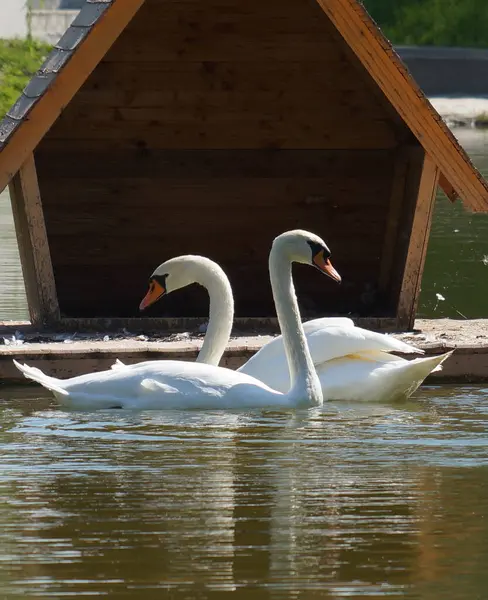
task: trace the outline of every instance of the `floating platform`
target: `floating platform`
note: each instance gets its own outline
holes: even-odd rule
[[[195,360],[203,339],[203,334],[179,333],[166,337],[154,335],[131,335],[126,332],[89,334],[55,333],[22,333],[20,329],[16,335],[12,335],[11,330],[0,341],[0,381],[4,383],[25,383],[26,381],[13,364],[12,359],[40,368],[47,373],[56,377],[65,378],[109,368],[117,358],[128,364],[149,360],[164,359]],[[488,381],[488,319],[462,321],[446,319],[416,320],[414,332],[391,335],[425,350],[426,355],[437,355],[455,349],[454,354],[445,362],[443,370],[429,377],[428,383],[480,383]],[[272,339],[272,335],[239,335],[230,340],[221,365],[235,369],[249,359],[263,344]]]

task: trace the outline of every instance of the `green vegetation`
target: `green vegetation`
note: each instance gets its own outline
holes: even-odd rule
[[[364,4],[383,31],[393,44],[478,47],[488,47],[488,13],[486,0],[363,0]]]
[[[23,40],[15,39],[17,40],[0,40],[0,118],[2,118],[16,100],[29,80],[40,66],[50,50],[50,45],[35,41],[31,39]]]

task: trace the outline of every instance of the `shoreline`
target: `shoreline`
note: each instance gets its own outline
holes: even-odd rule
[[[488,129],[488,97],[436,96],[427,98],[442,118],[451,129],[464,128],[470,128],[479,130]]]

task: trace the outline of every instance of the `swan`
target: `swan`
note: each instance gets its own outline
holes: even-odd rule
[[[87,374],[63,380],[46,375],[41,370],[14,362],[15,366],[28,378],[34,380],[53,392],[58,401],[67,408],[88,410],[113,408],[130,409],[189,409],[193,408],[226,409],[264,407],[307,407],[321,405],[323,401],[322,391],[308,348],[302,326],[292,278],[292,262],[299,262],[313,266],[340,282],[340,276],[329,262],[330,251],[323,240],[311,233],[299,229],[279,235],[273,242],[269,258],[270,279],[279,323],[282,331],[285,351],[290,371],[291,388],[285,393],[274,390],[259,380],[245,373],[202,363],[169,360],[147,362],[127,368],[110,369],[105,371]],[[163,288],[164,279],[153,275],[146,299],[159,297]]]
[[[451,352],[436,356],[407,360],[390,353],[395,352],[424,354],[422,350],[389,336],[356,327],[351,319],[343,317],[330,317],[311,320],[303,324],[309,348],[321,384],[324,400],[375,401],[392,401],[406,398],[412,395],[430,373],[442,369],[441,364],[450,356]],[[210,301],[209,318],[207,332],[197,361],[217,365],[222,357],[230,336],[233,318],[233,299],[231,286],[225,273],[218,264],[203,256],[186,255],[171,259],[161,264],[153,273],[150,279],[150,288],[140,306],[142,311],[164,295],[197,282],[208,290]],[[289,389],[290,383],[282,335],[278,336],[264,346],[237,371],[253,376],[274,389],[284,393]],[[134,367],[117,361],[113,368]]]

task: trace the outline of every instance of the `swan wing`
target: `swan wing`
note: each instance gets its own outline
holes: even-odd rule
[[[336,359],[317,368],[325,400],[335,400],[379,402],[404,400],[412,395],[430,373],[440,370],[444,361],[452,354],[450,352],[445,354],[437,356],[417,358],[410,361],[387,354],[383,355],[358,355],[351,357]]]
[[[332,360],[354,354],[372,352],[383,352],[422,353],[424,352],[391,336],[374,332],[347,324],[343,325],[330,322],[326,319],[318,319],[305,323],[304,328],[309,348],[314,363],[317,367]],[[284,392],[289,389],[289,375],[282,337],[278,336],[265,345],[238,370],[246,373],[264,382],[272,388]]]
[[[115,408],[143,410],[156,409],[223,409],[282,406],[288,406],[288,399],[259,381],[245,374],[228,369],[200,363],[162,360],[145,362],[125,368],[109,369],[101,372],[91,373],[63,380],[48,376],[38,369],[16,363],[17,368],[27,377],[36,381],[53,392],[62,405],[70,409],[91,410]]]

